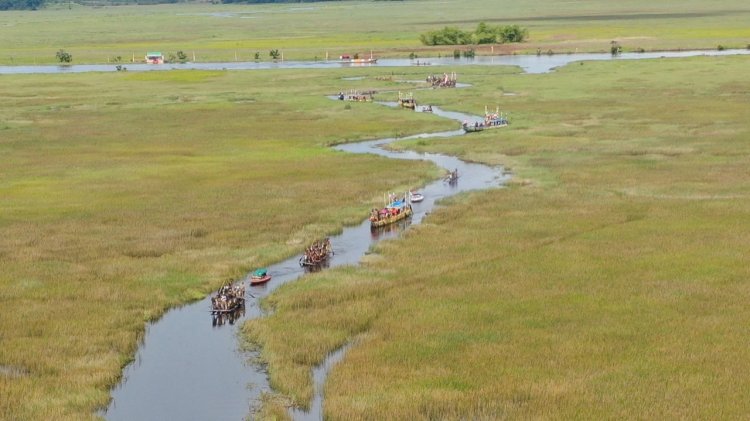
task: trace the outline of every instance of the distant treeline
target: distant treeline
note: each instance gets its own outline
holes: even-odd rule
[[[42,6],[45,0],[0,0],[0,10],[35,10]]]
[[[163,4],[170,3],[186,2],[190,0],[74,0],[71,2],[85,6],[130,5],[136,4],[137,5]],[[35,10],[49,3],[57,3],[66,2],[63,0],[0,0],[0,11],[5,10]],[[272,3],[301,3],[331,1],[345,1],[343,0],[211,0],[212,3],[245,3],[249,4]],[[373,0],[376,1],[405,1],[403,0]]]
[[[222,3],[246,3],[250,4],[271,3],[303,3],[316,2],[339,1],[345,1],[343,0],[222,0]],[[376,1],[404,1],[402,0],[373,0]]]
[[[474,32],[464,31],[454,27],[446,27],[440,30],[428,32],[419,36],[421,41],[424,45],[455,45],[478,44],[487,44],[517,42],[521,42],[528,37],[528,30],[517,25],[497,26],[490,26],[483,22],[480,22]]]

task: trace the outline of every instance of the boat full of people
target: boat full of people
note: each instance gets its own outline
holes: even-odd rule
[[[458,169],[454,169],[453,171],[448,171],[448,172],[445,177],[444,181],[449,183],[452,184],[457,182],[459,177]]]
[[[378,228],[402,220],[411,216],[413,212],[411,204],[406,195],[399,199],[397,199],[391,194],[386,206],[380,209],[374,208],[371,211],[369,219],[370,220],[371,228]]]
[[[449,73],[445,73],[442,75],[427,75],[426,82],[430,84],[434,88],[456,87],[457,79],[457,74],[455,72]]]
[[[499,111],[498,107],[495,113],[489,113],[485,106],[485,113],[484,120],[480,122],[469,123],[468,121],[464,121],[462,125],[463,130],[467,133],[482,131],[488,129],[493,129],[505,127],[509,125],[508,117]]]
[[[239,283],[236,285],[232,285],[230,281],[227,281],[217,292],[211,299],[211,313],[215,316],[222,314],[231,313],[243,308],[245,304],[245,288],[243,283]]]
[[[316,240],[308,247],[306,249],[303,255],[299,260],[299,264],[303,267],[308,266],[316,266],[321,265],[326,262],[334,253],[329,237],[322,240]]]
[[[337,95],[338,99],[343,101],[364,102],[372,102],[375,91],[371,90],[362,92],[354,90],[350,90],[350,91],[346,93],[342,91]]]
[[[398,92],[398,105],[401,107],[413,110],[415,110],[417,106],[416,100],[413,97],[412,93],[404,94],[406,93]]]

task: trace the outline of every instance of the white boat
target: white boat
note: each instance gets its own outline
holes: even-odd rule
[[[356,57],[358,56],[353,57],[347,54],[342,55],[338,58],[340,63],[349,64],[373,64],[377,62],[377,58],[372,57],[372,51],[369,58],[362,58]]]
[[[420,202],[424,200],[424,195],[420,194],[422,193],[414,192],[410,192],[410,201],[414,203]]]

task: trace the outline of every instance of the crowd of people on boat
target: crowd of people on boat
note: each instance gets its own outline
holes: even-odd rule
[[[317,240],[307,247],[301,261],[304,264],[316,264],[325,260],[334,252],[329,238],[325,238],[324,240]]]
[[[458,179],[459,175],[458,170],[457,168],[452,171],[448,170],[445,177],[445,180],[449,182],[454,182]]]
[[[456,86],[457,76],[455,72],[449,74],[445,73],[442,75],[428,75],[425,82],[430,83],[433,88],[454,87]]]
[[[350,93],[339,92],[338,97],[339,100],[342,100],[358,102],[369,102],[373,101],[373,96],[377,91],[366,91],[362,92],[354,91],[348,92]]]
[[[490,113],[485,114],[484,121],[476,121],[472,124],[465,120],[462,125],[464,129],[472,129],[470,128],[479,129],[486,128],[496,126],[504,126],[509,124],[507,117],[503,116],[499,113]]]
[[[215,296],[211,298],[212,310],[217,311],[230,311],[239,308],[244,304],[245,296],[245,287],[243,283],[239,283],[233,286],[229,281],[220,288]]]
[[[391,193],[388,198],[388,205],[381,209],[373,208],[371,211],[369,220],[372,222],[376,222],[388,219],[399,215],[403,212],[407,212],[407,209],[411,211],[411,204],[407,202],[406,194],[405,196],[398,198],[395,194]]]

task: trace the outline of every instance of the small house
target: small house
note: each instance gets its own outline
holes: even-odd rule
[[[163,64],[164,62],[164,57],[162,53],[160,52],[148,52],[145,57],[146,63],[151,64]]]

